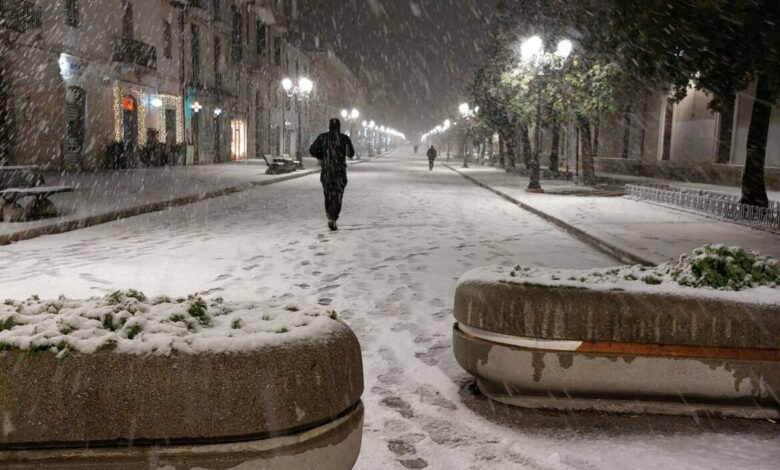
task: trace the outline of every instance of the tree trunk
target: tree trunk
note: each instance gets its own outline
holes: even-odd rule
[[[506,141],[506,167],[507,171],[508,171],[516,167],[517,149],[517,137],[514,131],[509,135],[509,137]]]
[[[505,152],[505,141],[503,133],[499,133],[499,142],[498,140],[499,154],[498,163],[500,168],[506,168],[505,157],[506,157]]]
[[[622,145],[621,158],[626,159],[630,158],[630,134],[632,119],[631,113],[633,108],[633,103],[627,105],[624,111],[623,120],[623,141]]]
[[[756,93],[748,135],[746,160],[742,178],[742,203],[762,207],[768,207],[768,199],[766,191],[764,176],[764,169],[767,143],[770,121],[773,104],[771,100],[772,96],[769,80],[765,75],[759,75],[757,83]]]
[[[723,103],[723,110],[720,114],[719,123],[718,144],[717,163],[727,164],[731,158],[731,150],[733,135],[733,125],[735,101],[734,99],[729,99],[728,101]]]
[[[598,157],[599,153],[600,141],[600,118],[598,117],[594,120],[593,129],[593,145],[591,155],[594,157]]]
[[[484,140],[481,144],[481,155],[480,153],[481,164],[484,165],[486,153],[487,151],[487,142],[485,141]]]
[[[551,140],[550,163],[549,170],[555,175],[557,175],[559,171],[559,158],[560,136],[560,126],[557,122],[553,122],[551,132]]]
[[[594,183],[595,181],[594,159],[591,144],[591,132],[589,120],[585,118],[578,118],[578,127],[580,134],[583,177],[584,183],[589,185]]]
[[[529,130],[528,125],[524,125],[520,128],[523,150],[524,165],[528,168],[529,167],[533,157],[533,152],[530,139]]]

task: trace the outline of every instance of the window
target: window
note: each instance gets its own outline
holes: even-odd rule
[[[198,83],[200,79],[200,40],[199,29],[197,25],[191,25],[191,37],[192,59],[192,78],[193,82]]]
[[[282,66],[282,54],[283,56],[282,42],[281,38],[275,38],[274,45],[274,62],[276,66]]]
[[[256,40],[257,52],[258,56],[262,56],[266,54],[267,43],[266,28],[264,24],[260,21],[257,21],[256,26]]]
[[[222,83],[222,77],[220,73],[220,61],[222,52],[221,41],[220,37],[215,36],[214,41],[214,55],[213,70],[217,87],[220,87]]]
[[[221,19],[221,0],[212,0],[213,17],[214,21],[220,21]]]
[[[169,59],[172,58],[172,27],[170,22],[164,19],[163,24],[163,49],[164,57]]]
[[[79,27],[80,18],[79,5],[78,0],[66,0],[66,21],[67,25],[75,28]]]
[[[242,25],[242,16],[239,9],[234,6],[231,7],[232,17],[232,55],[233,61],[238,62],[242,61],[242,40],[243,36]]]
[[[129,2],[125,1],[123,5],[122,30],[122,34],[123,38],[133,38],[133,4]]]

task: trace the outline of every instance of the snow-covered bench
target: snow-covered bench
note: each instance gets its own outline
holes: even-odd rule
[[[271,166],[267,169],[266,174],[273,175],[290,173],[302,168],[301,163],[297,161],[290,158],[283,158],[274,158],[271,163]]]
[[[586,271],[491,267],[472,271],[461,278],[455,299],[454,351],[459,364],[476,378],[480,390],[491,399],[518,406],[574,410],[583,409],[634,413],[689,414],[701,411],[730,416],[780,418],[780,405],[776,394],[780,387],[780,290],[775,286],[753,287],[739,292],[683,286],[657,274],[657,270],[633,267]]]
[[[49,199],[52,195],[69,192],[72,192],[75,188],[67,186],[36,186],[38,187],[16,188],[12,188],[0,190],[0,219],[7,222],[20,222],[33,219],[48,217],[53,217],[57,215],[56,207],[53,202]],[[23,203],[26,198],[28,203]]]
[[[7,222],[20,222],[37,218],[57,216],[55,205],[49,199],[52,195],[67,192],[72,192],[74,188],[66,186],[46,186],[41,168],[35,165],[28,166],[0,166],[0,220]]]
[[[206,301],[194,296],[182,299],[148,299],[139,292],[127,291],[85,301],[32,299],[0,305],[0,352],[0,413],[5,423],[0,438],[0,467],[75,469],[88,468],[147,468],[151,461],[164,468],[285,468],[350,469],[355,463],[361,446],[363,410],[361,399],[363,380],[360,346],[353,332],[332,313],[283,306],[224,303],[220,300]]]

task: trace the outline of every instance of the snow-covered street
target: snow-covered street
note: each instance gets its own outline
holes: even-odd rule
[[[319,305],[331,307],[357,333],[363,349],[366,415],[363,448],[356,469],[666,469],[773,469],[780,460],[780,435],[777,425],[760,421],[707,419],[693,416],[678,418],[528,411],[491,403],[477,393],[472,379],[457,364],[451,354],[452,303],[457,278],[469,269],[494,264],[578,268],[607,267],[618,263],[557,228],[439,165],[430,173],[425,157],[404,148],[372,162],[351,167],[339,232],[331,233],[327,228],[318,176],[314,175],[99,226],[0,247],[0,298],[55,297],[61,294],[74,298],[102,295],[118,289],[136,288],[148,295],[178,296],[195,293],[232,301],[269,302],[284,305]]]

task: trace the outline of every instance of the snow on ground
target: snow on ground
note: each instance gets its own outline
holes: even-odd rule
[[[210,298],[223,297],[227,300],[322,306],[334,310],[357,332],[364,356],[366,418],[363,450],[356,468],[362,470],[418,468],[447,469],[757,469],[774,469],[780,456],[780,434],[776,425],[750,421],[555,413],[515,409],[490,402],[475,392],[474,381],[456,364],[451,351],[452,304],[457,277],[473,268],[488,265],[547,267],[580,269],[612,266],[616,263],[548,224],[440,166],[429,173],[426,159],[405,151],[351,168],[340,232],[328,233],[318,178],[314,175],[195,204],[64,234],[36,239],[0,248],[0,297],[25,298],[35,293],[45,297],[86,297],[134,287],[150,295],[184,296],[197,291]]]
[[[204,194],[213,191],[236,187],[247,187],[257,182],[278,179],[286,175],[265,175],[266,164],[257,162],[232,164],[181,166],[124,170],[109,170],[90,173],[55,174],[49,173],[45,174],[46,186],[72,186],[75,192],[54,195],[51,199],[55,204],[60,215],[56,218],[45,219],[21,223],[0,223],[0,235],[60,222],[75,220],[85,217],[177,198]],[[318,167],[316,159],[306,158],[304,163],[307,169]]]
[[[523,190],[528,184],[528,178],[516,176],[494,168],[473,167],[469,169],[457,169],[481,182],[505,193],[536,209],[540,210],[612,245],[660,264],[677,258],[682,254],[702,245],[719,243],[738,246],[780,259],[780,235],[775,234],[682,211],[619,197],[591,197],[528,193]],[[570,184],[565,182],[543,181],[542,187]]]

